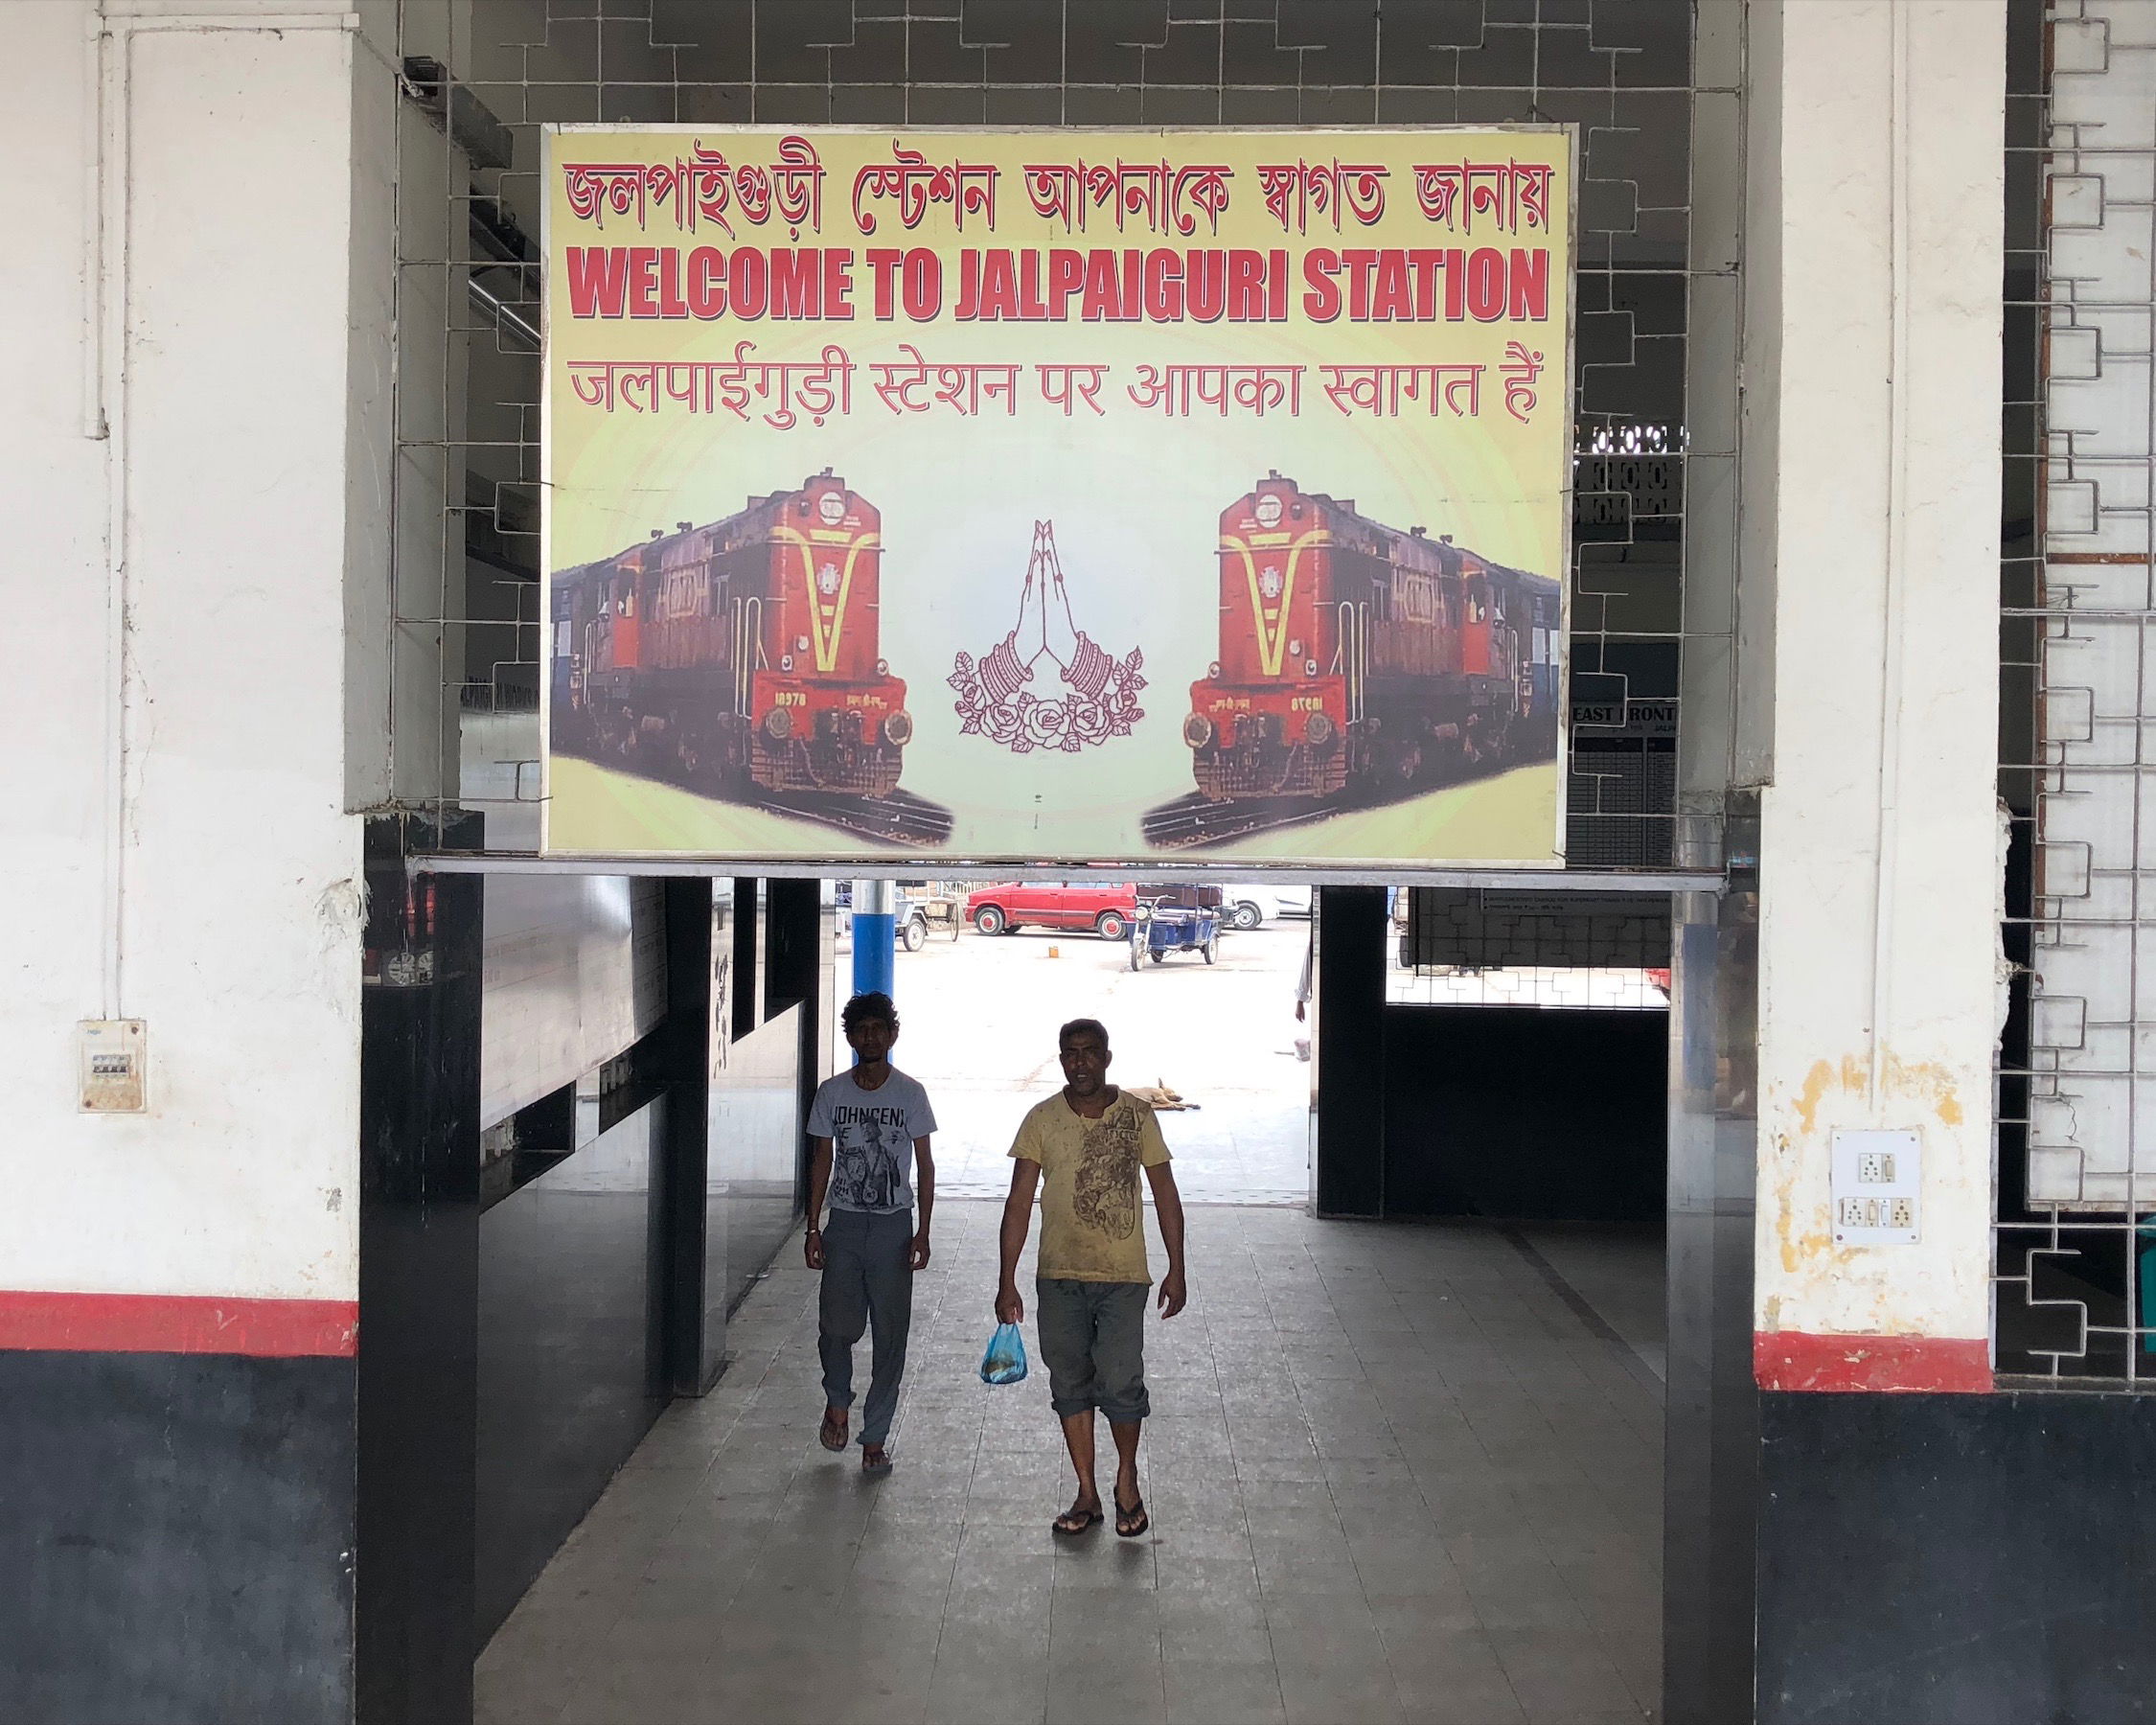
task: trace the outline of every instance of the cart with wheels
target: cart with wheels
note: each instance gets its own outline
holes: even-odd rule
[[[962,897],[932,888],[929,893],[914,901],[922,915],[923,944],[929,932],[945,933],[954,941],[958,938],[964,921]]]
[[[1145,959],[1159,965],[1173,953],[1200,952],[1207,965],[1217,962],[1220,920],[1214,909],[1194,909],[1153,903],[1141,899],[1130,930],[1130,968],[1137,972]]]

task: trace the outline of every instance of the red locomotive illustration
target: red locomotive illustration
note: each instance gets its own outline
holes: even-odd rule
[[[1349,501],[1303,490],[1274,472],[1220,517],[1220,658],[1191,689],[1192,708],[1182,726],[1199,793],[1211,803],[1266,798],[1321,799],[1359,786],[1387,796],[1449,783],[1555,753],[1561,588],[1554,580],[1498,564],[1418,527],[1402,531],[1369,520]]]
[[[795,490],[752,497],[741,512],[703,526],[683,522],[614,556],[557,572],[551,583],[553,734],[556,749],[735,799],[780,801],[786,794],[820,794],[844,799],[891,797],[913,725],[906,708],[906,686],[880,656],[881,513],[826,470]]]

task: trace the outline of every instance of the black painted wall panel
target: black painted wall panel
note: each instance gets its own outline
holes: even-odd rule
[[[1385,943],[1389,930],[1386,888],[1374,886],[1321,886],[1317,895],[1316,1008],[1312,1038],[1319,1095],[1318,1127],[1317,1209],[1323,1216],[1378,1216],[1387,1212],[1383,1150],[1386,1130]]]
[[[710,1097],[710,1163],[705,1198],[707,1239],[724,1242],[719,1264],[724,1279],[704,1289],[713,1321],[722,1310],[729,1315],[792,1233],[801,1208],[800,1176],[805,1148],[801,1077],[804,1005],[796,1003],[729,1048],[725,1069],[715,1079]]]
[[[2156,1717],[2156,1399],[2145,1395],[2016,1392],[1986,1395],[1762,1394],[1762,1507],[1760,1518],[1757,1716],[1762,1725],[2127,1725]]]
[[[361,1725],[469,1725],[471,1715],[475,1380],[482,968],[481,879],[451,875],[407,880],[405,847],[476,842],[476,832],[454,829],[437,836],[415,821],[387,817],[367,822],[367,985],[362,994],[358,1567],[356,1576],[357,1715]]]
[[[710,880],[683,876],[664,883],[668,948],[668,1008],[661,1038],[668,1101],[663,1165],[667,1194],[667,1375],[673,1392],[695,1396],[708,1389],[722,1369],[725,1325],[710,1323],[704,1275],[710,1254],[704,1205],[697,1200],[709,1184],[710,1088],[718,1053],[723,1048],[731,1007],[721,991],[722,955],[717,949],[727,906],[718,903]]]
[[[764,1017],[769,1019],[795,1002],[814,1004],[819,993],[821,953],[818,940],[822,882],[807,878],[781,878],[767,882],[767,929]]]
[[[714,1080],[712,1036],[733,1019],[726,959],[747,966],[736,978],[754,1002],[767,970],[763,883],[745,883],[754,930],[745,944],[714,918],[713,892],[703,881],[669,881],[670,1020],[640,1046],[638,1082],[657,1081],[661,1097],[480,1214],[479,1196],[480,919],[476,880],[437,876],[418,895],[406,889],[401,824],[369,823],[370,961],[363,1041],[362,1324],[357,1713],[361,1725],[467,1725],[471,1716],[470,1661],[636,1446],[678,1380],[689,1389],[722,1338],[732,1262],[745,1285],[791,1226],[796,1204],[802,1050],[828,949],[813,890],[791,894],[785,979],[810,999],[729,1051]]]
[[[1385,1193],[1387,1215],[1475,1215],[1525,1219],[1657,1221],[1664,1214],[1667,1097],[1667,1014],[1661,1011],[1394,1005],[1385,1011]]]
[[[241,1356],[0,1352],[0,1552],[8,1603],[0,1613],[0,1716],[12,1725],[346,1725],[354,1707],[352,1558],[356,1510],[355,1363],[343,1358],[259,1359]]]
[[[485,1644],[666,1406],[671,1376],[666,1329],[667,1217],[663,1172],[666,1102],[662,1097],[486,1211],[479,1228],[475,1648]]]
[[[824,883],[810,879],[773,880],[768,883],[768,1017],[775,1017],[789,1005],[798,1005],[799,1047],[795,1074],[801,1118],[804,1122],[817,1086],[831,1071],[832,1015],[831,983],[836,969],[835,918],[822,908]],[[806,1138],[797,1135],[793,1208],[797,1212],[806,1206],[808,1168]]]
[[[768,957],[768,921],[767,895],[769,883],[756,878],[736,878],[732,883],[731,900],[734,917],[730,993],[733,1009],[731,1035],[737,1040],[750,1035],[763,1021]]]

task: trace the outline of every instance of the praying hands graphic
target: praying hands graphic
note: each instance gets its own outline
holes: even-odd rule
[[[998,699],[1008,699],[1032,678],[1043,655],[1055,661],[1065,685],[1089,699],[1099,699],[1115,662],[1074,624],[1067,588],[1058,562],[1053,561],[1052,532],[1046,522],[1036,526],[1036,552],[1025,576],[1018,623],[1008,636],[989,655],[980,667],[984,683]],[[1047,536],[1048,558],[1040,555],[1043,535]]]
[[[1138,648],[1118,660],[1076,625],[1050,522],[1036,522],[1016,626],[977,664],[964,652],[957,654],[950,685],[960,694],[956,706],[964,733],[984,735],[1021,754],[1044,747],[1070,752],[1128,733],[1143,713],[1135,700],[1145,685]],[[1054,666],[1061,691],[1046,699],[1035,688],[1048,686],[1044,659]]]

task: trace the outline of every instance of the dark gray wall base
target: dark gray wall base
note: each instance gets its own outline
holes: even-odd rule
[[[1763,1499],[1759,1533],[1757,1719],[1768,1725],[2120,1725],[2156,1718],[2156,1397],[2071,1392],[1974,1395],[1773,1393],[1761,1395]]]
[[[343,1725],[353,1716],[353,1579],[356,1501],[355,1362],[342,1358],[264,1359],[219,1355],[0,1352],[0,1714],[12,1725],[227,1725],[240,1721]]]

